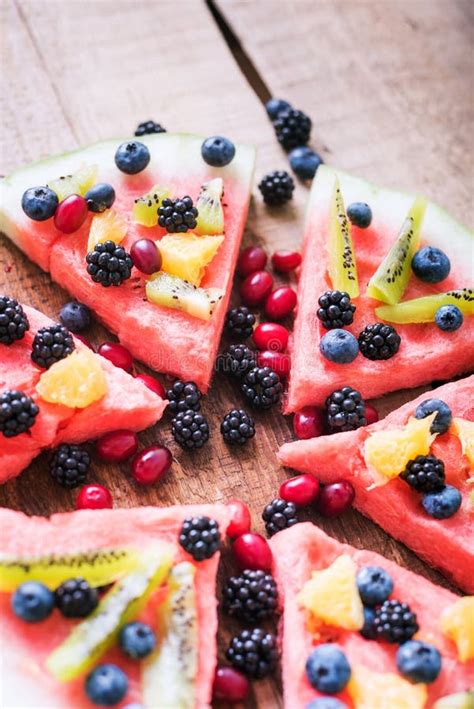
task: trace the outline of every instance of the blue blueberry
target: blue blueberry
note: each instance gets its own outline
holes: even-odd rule
[[[128,141],[121,144],[118,148],[115,154],[115,163],[119,170],[129,175],[136,174],[144,170],[150,162],[150,153],[148,147],[143,143],[136,141]]]
[[[444,401],[437,399],[427,399],[417,406],[415,413],[415,419],[422,419],[436,412],[437,413],[430,428],[430,433],[437,433],[441,434],[447,432],[450,426],[452,419],[452,413],[450,408]]]
[[[404,643],[398,648],[396,656],[396,662],[398,670],[406,677],[413,682],[418,683],[430,683],[435,681],[441,670],[441,656],[437,648],[430,644],[415,640],[411,640]]]
[[[117,666],[113,664],[103,664],[98,666],[87,676],[85,684],[85,691],[91,702],[98,705],[105,706],[112,706],[120,702],[125,695],[128,689],[128,679],[124,672]]]
[[[376,630],[374,624],[375,613],[374,608],[364,607],[364,624],[360,632],[363,637],[367,639],[372,640],[376,639],[377,635]]]
[[[286,110],[291,109],[291,104],[284,100],[276,98],[271,98],[266,102],[265,106],[267,113],[269,117],[272,121],[277,117],[279,113]]]
[[[440,490],[435,492],[425,494],[422,499],[422,503],[425,510],[429,515],[437,519],[444,519],[449,518],[455,514],[460,508],[462,501],[462,496],[458,489],[450,485],[447,485]]]
[[[418,250],[412,258],[411,267],[415,275],[421,280],[428,283],[437,283],[445,279],[449,274],[451,267],[450,261],[448,257],[443,251],[438,248],[430,246],[426,246]]]
[[[55,603],[54,595],[44,584],[34,581],[30,581],[20,585],[12,596],[12,607],[13,611],[17,617],[27,622],[34,623],[42,621],[50,615],[54,607]]]
[[[444,331],[451,332],[460,328],[463,322],[463,315],[460,309],[454,305],[446,305],[439,307],[435,314],[435,321],[437,326]]]
[[[46,186],[30,188],[24,192],[21,203],[23,211],[31,219],[37,221],[45,221],[53,216],[59,204],[58,198],[55,192]]]
[[[334,694],[343,690],[349,681],[351,673],[350,666],[344,653],[338,645],[331,643],[327,643],[319,646],[311,653],[306,663],[306,674],[309,681],[312,686],[319,691],[329,694]]]
[[[201,146],[201,154],[204,161],[208,164],[214,167],[224,167],[232,161],[235,155],[235,145],[228,139],[221,136],[213,136],[206,139]]]
[[[89,308],[81,303],[73,301],[67,303],[61,308],[60,315],[60,321],[67,329],[74,333],[78,333],[86,329],[90,326],[91,316]]]
[[[336,328],[325,333],[320,340],[320,350],[323,356],[329,361],[340,364],[349,363],[353,361],[357,356],[359,351],[359,347],[357,339],[349,332],[342,329]]]
[[[393,589],[393,581],[391,577],[383,568],[375,566],[366,566],[359,570],[356,577],[359,594],[364,605],[372,607],[382,603],[389,597]]]
[[[141,659],[149,655],[155,647],[156,643],[156,637],[154,632],[150,626],[138,621],[126,624],[121,630],[119,638],[119,643],[122,650],[126,655],[134,659]]]
[[[372,223],[372,211],[370,207],[367,203],[359,202],[354,202],[347,206],[347,216],[352,224],[360,228],[367,228]]]
[[[319,165],[323,163],[322,159],[315,151],[308,147],[304,146],[295,148],[289,153],[289,161],[292,169],[299,178],[304,180],[313,178]]]
[[[114,188],[109,183],[97,183],[86,192],[85,197],[89,210],[96,213],[100,213],[112,207],[116,197]]]
[[[347,704],[336,698],[332,697],[320,697],[313,700],[306,705],[304,709],[348,709]]]

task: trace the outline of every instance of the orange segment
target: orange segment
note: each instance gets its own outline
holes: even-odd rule
[[[93,353],[88,350],[76,351],[66,358],[57,362],[42,374],[36,388],[38,393],[43,400],[55,404],[62,404],[71,408],[85,408],[94,402],[100,400],[107,392],[108,387],[106,376],[101,366],[99,358]]]
[[[123,215],[111,209],[109,209],[104,212],[93,217],[91,223],[87,248],[89,252],[94,250],[95,245],[110,240],[118,244],[125,238],[128,228],[128,221]]]
[[[427,699],[426,684],[412,684],[395,673],[382,673],[374,672],[362,666],[354,666],[352,670],[351,678],[347,688],[349,694],[354,704],[354,709],[424,709]]]
[[[459,599],[450,606],[445,609],[441,616],[440,623],[442,632],[456,644],[459,658],[462,663],[474,658],[474,596],[468,596]]]

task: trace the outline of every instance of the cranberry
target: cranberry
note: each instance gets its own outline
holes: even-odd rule
[[[242,251],[239,258],[237,268],[239,274],[244,277],[257,271],[264,271],[267,261],[267,256],[265,252],[261,247],[253,246],[249,246]]]
[[[121,462],[126,460],[135,455],[138,449],[138,437],[133,431],[127,430],[117,430],[104,435],[96,441],[96,447],[98,455],[102,460],[110,462]]]
[[[121,368],[128,372],[131,372],[133,367],[133,359],[131,353],[124,347],[121,344],[112,342],[104,342],[98,349],[98,353],[105,358],[113,363],[117,367]]]
[[[295,291],[289,286],[283,286],[272,291],[265,301],[265,314],[270,318],[276,320],[280,320],[285,318],[291,314],[295,308],[297,303],[297,296]]]
[[[295,435],[300,439],[307,439],[320,436],[324,431],[325,418],[322,410],[311,406],[305,407],[294,415],[293,424]]]
[[[227,531],[229,538],[234,539],[237,537],[250,531],[251,521],[249,508],[241,501],[237,499],[232,499],[226,504],[231,514],[231,519]]]
[[[88,208],[86,200],[81,195],[73,194],[63,200],[58,206],[54,215],[54,222],[56,229],[64,233],[72,233],[76,231],[81,227],[88,215]]]
[[[320,514],[326,517],[334,517],[340,515],[351,506],[355,496],[355,492],[353,487],[350,482],[344,480],[322,486],[317,504]]]
[[[272,264],[275,270],[282,273],[288,273],[300,266],[302,259],[301,255],[298,251],[284,250],[277,250],[272,256]]]
[[[159,395],[162,399],[166,399],[166,391],[163,385],[155,377],[145,374],[139,374],[134,378],[141,380],[150,390]]]
[[[367,421],[367,425],[369,425],[378,421],[379,420],[379,416],[377,410],[370,404],[366,403],[365,406],[365,417]]]
[[[219,701],[224,701],[227,703],[234,703],[243,701],[247,698],[249,690],[249,680],[239,671],[230,667],[218,667],[216,670],[213,687],[213,699]]]
[[[271,571],[272,565],[272,553],[267,540],[258,533],[248,532],[238,537],[233,544],[233,552],[237,563],[241,570],[248,569],[256,570],[261,569],[265,571]]]
[[[291,363],[290,355],[272,351],[266,350],[257,354],[257,360],[260,367],[268,366],[283,379],[289,375]]]
[[[96,484],[92,484],[82,487],[76,499],[76,509],[107,509],[113,507],[113,501],[110,492],[103,486]]]
[[[143,485],[147,485],[155,482],[161,479],[169,469],[172,463],[172,455],[169,449],[164,446],[152,446],[140,452],[135,458],[132,463],[132,475],[137,482]]]
[[[155,242],[150,239],[143,238],[135,241],[131,247],[130,253],[134,266],[140,271],[145,274],[150,275],[160,270],[162,263],[162,257],[159,249]]]
[[[293,503],[300,508],[308,505],[315,501],[319,494],[320,487],[319,482],[312,474],[302,474],[284,481],[280,487],[279,494],[280,498]]]
[[[267,272],[262,270],[249,274],[240,285],[240,294],[245,305],[249,306],[253,306],[263,302],[270,293],[273,286],[273,277]]]
[[[260,351],[269,350],[272,352],[280,352],[285,350],[288,344],[289,334],[288,330],[280,324],[266,322],[258,325],[253,332],[253,339],[255,344]]]
[[[90,350],[95,351],[94,347],[90,342],[88,339],[81,335],[76,333],[75,335],[74,333],[74,337],[79,340],[86,346],[87,346]]]

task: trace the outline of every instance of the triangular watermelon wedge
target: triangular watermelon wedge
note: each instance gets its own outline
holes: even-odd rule
[[[474,592],[474,509],[471,497],[473,486],[473,463],[463,451],[467,451],[466,443],[452,425],[447,433],[438,436],[431,445],[430,452],[445,463],[446,483],[454,486],[461,492],[463,500],[460,509],[449,519],[438,519],[428,516],[421,504],[421,495],[399,478],[392,479],[384,485],[379,485],[365,458],[365,444],[372,434],[382,431],[397,431],[413,416],[418,405],[428,399],[434,398],[444,401],[451,409],[453,418],[474,423],[474,376],[445,385],[422,395],[392,412],[383,420],[358,430],[284,444],[277,454],[282,465],[299,471],[313,473],[325,484],[346,478],[354,486],[356,493],[354,504],[358,510],[381,526],[385,531],[411,548],[428,563],[438,568],[466,591]]]
[[[389,361],[372,361],[359,354],[352,363],[336,364],[324,359],[319,350],[320,338],[327,332],[316,316],[319,297],[333,285],[329,275],[333,266],[329,257],[331,207],[335,180],[339,181],[345,208],[353,202],[366,202],[371,208],[373,216],[371,225],[365,229],[350,226],[359,283],[360,295],[352,300],[356,308],[353,324],[347,328],[356,336],[369,324],[382,321],[374,311],[383,303],[367,296],[367,284],[392,247],[413,203],[413,197],[393,190],[378,187],[363,180],[321,165],[313,183],[307,213],[303,247],[303,264],[299,280],[298,309],[291,346],[292,365],[285,412],[295,412],[306,405],[321,405],[329,394],[345,385],[352,385],[366,398],[375,397],[394,390],[413,387],[439,379],[446,379],[470,370],[474,359],[474,290],[470,306],[471,317],[465,315],[463,327],[454,332],[443,332],[432,322],[417,324],[395,324],[402,344],[397,354]],[[446,279],[435,285],[424,283],[411,274],[402,301],[406,301],[456,289],[473,288],[474,234],[433,203],[428,203],[421,225],[420,244],[436,246],[447,254],[451,263],[451,272]]]
[[[104,397],[85,408],[70,408],[61,404],[46,403],[35,390],[43,371],[32,362],[31,353],[34,336],[39,329],[53,324],[51,320],[34,308],[22,305],[30,326],[24,337],[10,345],[0,344],[0,391],[19,390],[32,397],[39,407],[40,411],[30,431],[11,438],[6,437],[0,432],[0,483],[16,476],[44,449],[54,447],[62,443],[77,443],[97,438],[107,432],[123,428],[139,431],[153,425],[161,418],[167,402],[149,389],[141,382],[99,355],[94,353],[106,378],[107,391]],[[79,340],[74,338],[77,352],[89,349]]]
[[[201,157],[202,138],[193,135],[164,133],[141,137],[139,142],[146,143],[151,155],[150,164],[140,174],[126,175],[115,166],[114,157],[117,148],[125,139],[110,140],[36,163],[18,170],[2,180],[0,186],[0,229],[22,250],[58,283],[91,309],[135,356],[153,369],[195,381],[202,390],[208,390],[231,288],[235,265],[248,209],[255,156],[254,148],[237,145],[234,160],[224,168],[212,168]],[[63,234],[56,229],[52,219],[42,222],[34,222],[23,213],[21,205],[22,194],[29,187],[46,184],[62,176],[76,173],[82,166],[95,166],[97,170],[96,182],[110,183],[115,188],[116,198],[112,208],[129,220],[128,231],[122,245],[128,250],[138,238],[160,239],[166,232],[161,228],[140,226],[131,219],[134,200],[144,195],[155,185],[165,186],[173,197],[189,195],[196,201],[203,184],[216,177],[222,178],[224,186],[224,224],[225,238],[217,254],[208,267],[201,286],[207,289],[216,289],[223,297],[215,306],[212,317],[206,321],[171,308],[149,303],[145,293],[145,278],[134,268],[131,278],[117,287],[105,288],[93,282],[87,272],[85,259],[92,214],[88,217],[79,230],[71,234]]]

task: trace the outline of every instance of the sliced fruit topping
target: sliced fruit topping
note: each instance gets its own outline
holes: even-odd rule
[[[112,241],[116,244],[121,243],[127,234],[128,226],[128,221],[123,215],[113,209],[109,209],[102,213],[95,215],[91,222],[87,247],[88,252],[93,251],[96,244],[108,241]]]
[[[440,623],[442,632],[456,644],[459,658],[463,663],[474,658],[474,596],[467,596],[457,600],[451,605],[445,609],[441,615]]]
[[[424,709],[427,699],[427,692],[425,684],[413,684],[394,673],[382,673],[374,672],[360,665],[355,665],[352,670],[351,678],[347,689],[356,709],[395,709]]]
[[[460,438],[463,453],[467,458],[474,469],[474,422],[461,418],[454,418],[452,421],[452,425],[450,431]]]
[[[359,296],[359,287],[355,254],[348,221],[340,188],[339,181],[336,177],[332,198],[329,227],[328,254],[329,258],[328,267],[333,289],[348,293],[351,298]]]
[[[158,305],[183,311],[194,317],[204,320],[210,319],[217,304],[223,297],[223,292],[215,288],[207,289],[199,288],[176,276],[161,272],[151,278],[146,285],[146,293],[148,300]]]
[[[169,197],[170,191],[168,187],[163,187],[157,184],[152,187],[148,192],[139,198],[135,199],[132,211],[132,218],[134,222],[146,227],[153,227],[158,225],[158,210],[162,203],[163,199]]]
[[[381,306],[375,309],[377,317],[388,322],[404,324],[434,322],[436,313],[441,306],[448,305],[455,305],[465,315],[474,315],[474,288],[462,288],[464,289],[455,290],[405,301],[394,305],[389,305]]]
[[[48,183],[48,187],[55,192],[60,202],[71,195],[76,194],[84,196],[96,181],[97,175],[97,165],[87,165],[81,167],[78,171],[70,175],[60,177]]]
[[[474,690],[469,690],[445,696],[437,700],[433,705],[433,709],[474,709]]]
[[[62,404],[71,408],[85,408],[94,402],[100,400],[107,393],[108,387],[106,376],[101,366],[100,359],[88,350],[84,349],[79,351],[75,351],[67,357],[54,364],[45,372],[41,376],[36,389],[43,400],[55,404]]]
[[[196,205],[196,209],[198,210],[197,225],[195,230],[197,234],[204,235],[214,235],[223,234],[224,230],[224,216],[222,204],[222,198],[224,190],[224,184],[222,178],[215,178],[203,184]]]
[[[206,267],[214,258],[224,239],[224,236],[203,236],[199,237],[193,234],[170,234],[162,238],[157,244],[160,250],[162,258],[161,270],[165,272],[183,279],[194,285],[199,286],[204,275]]]

